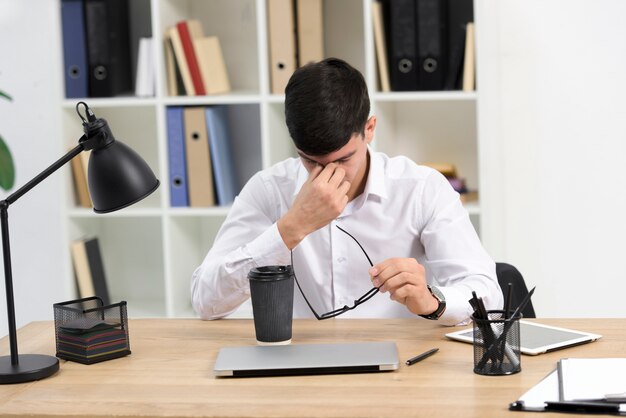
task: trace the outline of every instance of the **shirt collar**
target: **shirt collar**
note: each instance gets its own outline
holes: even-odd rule
[[[368,144],[368,153],[370,157],[370,166],[365,188],[363,194],[366,199],[370,195],[375,195],[381,198],[386,198],[387,194],[384,171],[385,170],[383,158],[381,154],[372,151]],[[308,178],[308,173],[298,157],[299,162],[296,185],[293,195],[295,197],[298,193]]]

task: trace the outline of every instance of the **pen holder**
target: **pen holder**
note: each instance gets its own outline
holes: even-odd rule
[[[505,318],[504,311],[499,310],[487,311],[487,319],[472,316],[473,322],[474,373],[484,375],[507,375],[516,373],[521,371],[520,330],[520,321],[521,315],[514,318]]]
[[[131,353],[129,340],[127,310],[127,302],[123,301],[118,303],[104,306],[100,298],[96,296],[53,304],[54,313],[56,348],[56,357],[85,364],[91,364],[124,356]]]

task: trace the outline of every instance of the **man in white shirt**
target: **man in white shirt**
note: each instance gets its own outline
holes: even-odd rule
[[[376,117],[371,115],[367,87],[361,74],[342,60],[331,58],[296,70],[286,87],[285,102],[286,123],[300,158],[288,159],[254,175],[239,194],[204,261],[194,272],[192,280],[192,304],[202,319],[216,319],[230,314],[251,296],[247,275],[253,267],[292,264],[297,280],[310,304],[310,309],[296,286],[294,297],[294,317],[308,317],[338,310],[346,317],[423,317],[437,320],[446,325],[468,323],[472,310],[468,302],[474,290],[483,300],[487,309],[501,309],[502,293],[496,278],[495,264],[483,248],[457,194],[445,177],[433,169],[417,165],[405,157],[390,157],[369,148],[376,126]],[[372,285],[380,290],[370,299],[353,309],[355,301],[372,289]],[[371,258],[372,267],[363,252]]]

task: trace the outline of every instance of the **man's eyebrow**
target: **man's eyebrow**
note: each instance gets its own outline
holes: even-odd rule
[[[335,163],[339,161],[345,160],[353,156],[356,152],[356,150],[354,150],[343,156],[332,161],[331,162]],[[307,160],[317,163],[319,163],[300,151],[298,150],[297,152],[300,157]]]

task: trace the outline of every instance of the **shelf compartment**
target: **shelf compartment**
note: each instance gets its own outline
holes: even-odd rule
[[[204,36],[218,36],[231,85],[232,92],[245,91],[259,93],[259,55],[257,37],[257,17],[256,2],[252,0],[160,0],[160,14],[161,18],[159,32],[162,37],[167,28],[182,20],[193,19],[199,20],[203,29]],[[161,62],[164,76],[162,81],[163,91],[167,91],[166,85],[165,64]]]
[[[72,240],[84,237],[97,237],[100,245],[107,283],[111,300],[117,301],[126,300],[130,317],[162,317],[166,315],[165,302],[165,279],[162,252],[163,252],[162,225],[161,219],[156,217],[144,218],[130,218],[99,216],[86,218],[71,218],[69,222],[70,236]]]
[[[390,101],[376,103],[374,111],[378,122],[373,147],[391,156],[404,155],[419,163],[450,163],[454,164],[460,177],[465,178],[468,190],[478,190],[478,151],[476,121],[476,106],[474,101],[454,101],[450,102],[438,101],[432,102]]]

